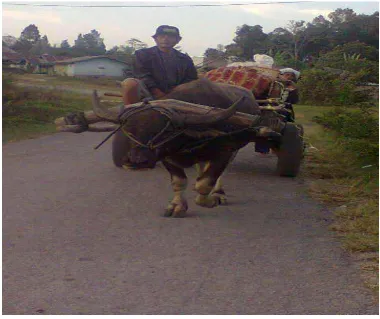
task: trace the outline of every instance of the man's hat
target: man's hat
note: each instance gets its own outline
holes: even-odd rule
[[[166,25],[162,25],[157,28],[155,35],[152,36],[155,37],[159,35],[164,34],[174,35],[180,38],[180,35],[179,30],[177,27]]]

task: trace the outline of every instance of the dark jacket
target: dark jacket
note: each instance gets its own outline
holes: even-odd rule
[[[163,62],[158,47],[156,46],[149,48],[141,49],[136,51],[135,54],[134,76],[139,79],[142,80],[148,89],[158,88],[165,93],[169,92],[172,87],[169,87]],[[198,78],[196,70],[192,60],[189,56],[174,49],[174,57],[177,61],[176,66],[176,86],[194,80]]]

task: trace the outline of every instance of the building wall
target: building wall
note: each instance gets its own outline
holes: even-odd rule
[[[74,76],[76,75],[74,71],[75,67],[75,64],[68,64],[70,65],[66,65],[65,71],[67,76]]]
[[[123,77],[123,70],[128,66],[125,64],[120,62],[114,61],[104,58],[98,58],[100,59],[95,59],[84,61],[77,62],[71,65],[72,69],[68,67],[68,75],[81,76],[100,76],[119,77]]]
[[[54,66],[54,73],[61,76],[65,76],[69,75],[67,73],[67,65],[63,65],[57,64],[55,65]]]

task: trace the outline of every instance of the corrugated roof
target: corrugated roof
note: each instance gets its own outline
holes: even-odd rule
[[[70,64],[78,62],[86,61],[90,60],[99,59],[105,58],[110,60],[125,64],[127,65],[128,63],[122,61],[106,56],[84,56],[86,57],[81,57],[69,59],[62,61],[57,61],[56,64]]]
[[[2,52],[2,58],[3,62],[5,60],[15,62],[20,62],[21,60],[25,60],[25,58],[20,54],[14,51],[12,52]]]

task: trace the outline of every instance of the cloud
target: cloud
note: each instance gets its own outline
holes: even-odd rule
[[[264,18],[271,19],[277,19],[279,14],[283,15],[285,11],[286,12],[290,10],[287,9],[290,8],[284,5],[280,4],[271,4],[269,5],[263,5],[243,6],[241,8],[242,10]]]
[[[327,18],[329,13],[335,10],[319,8],[307,9],[300,9],[297,7],[284,4],[278,4],[262,5],[256,4],[258,5],[243,6],[230,8],[233,10],[241,10],[266,19],[270,19],[277,20],[281,17],[285,17],[287,16],[292,19],[298,19],[298,18],[307,20],[309,17],[312,18],[321,15],[325,16]]]
[[[3,18],[8,18],[17,20],[28,21],[32,20],[48,22],[49,23],[60,24],[63,22],[62,21],[59,15],[55,14],[52,12],[42,14],[40,13],[34,13],[22,11],[4,9],[2,13],[3,14]]]
[[[335,10],[323,9],[303,9],[301,10],[297,10],[301,13],[311,15],[314,17],[316,17],[320,15],[323,15],[326,19],[330,13],[334,11]]]

